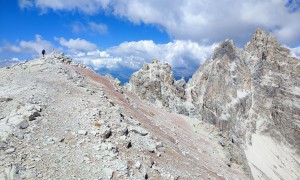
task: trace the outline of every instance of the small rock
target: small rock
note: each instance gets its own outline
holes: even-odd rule
[[[126,146],[126,148],[131,148],[132,146],[132,145],[131,141],[129,141]]]
[[[95,136],[99,133],[96,131],[90,131],[89,135],[90,134]]]
[[[156,145],[151,143],[152,144],[149,144],[148,150],[150,151],[148,152],[154,153],[156,150]]]
[[[113,144],[112,143],[108,143],[107,146],[107,150],[110,151],[113,149]]]
[[[138,169],[140,169],[141,165],[141,163],[142,162],[138,161],[135,163],[135,167]]]
[[[129,132],[127,127],[126,126],[123,130],[122,128],[121,134],[127,136]]]
[[[112,134],[112,132],[110,128],[107,129],[103,132],[101,136],[105,139],[108,139]]]
[[[143,177],[146,179],[150,178],[148,176],[148,174],[146,168],[144,168],[142,172]]]
[[[123,141],[125,141],[127,137],[124,135],[122,137],[121,135],[119,139]]]
[[[113,170],[109,168],[104,168],[103,171],[105,175],[108,179],[111,179],[113,174]]]
[[[163,147],[163,143],[161,142],[156,142],[156,148],[160,148]]]
[[[15,150],[15,148],[10,148],[6,150],[5,153],[5,154],[9,154],[14,152]]]
[[[7,102],[12,100],[14,99],[7,97],[9,98],[0,98],[0,102]]]
[[[30,114],[28,117],[29,121],[31,121],[35,120],[36,117],[40,116],[40,113],[36,111],[31,113]]]
[[[19,123],[19,128],[22,129],[26,129],[29,125],[27,121],[28,120],[24,120]]]
[[[78,134],[83,135],[87,135],[87,131],[85,130],[78,130]]]
[[[129,129],[129,130],[139,134],[143,136],[146,136],[148,133],[149,132],[145,129],[139,126],[131,126]]]

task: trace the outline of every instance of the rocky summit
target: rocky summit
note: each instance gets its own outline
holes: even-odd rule
[[[200,122],[206,122],[215,126],[227,140],[224,146],[229,150],[230,162],[243,165],[246,170],[250,172],[254,179],[300,179],[300,173],[296,170],[300,168],[299,163],[300,143],[300,60],[290,56],[289,50],[281,46],[271,34],[259,29],[255,33],[249,43],[242,49],[236,48],[231,40],[224,40],[214,51],[213,56],[204,63],[186,84],[183,80],[175,81],[168,65],[160,64],[156,61],[151,64],[144,65],[142,69],[132,75],[128,89],[147,101],[163,107],[169,111],[182,114],[196,119]],[[149,88],[152,83],[156,85]]]
[[[289,50],[280,46],[275,37],[262,30],[257,30],[252,39],[243,49],[236,48],[231,40],[224,40],[215,50],[212,57],[203,64],[188,82],[183,79],[175,81],[171,66],[156,60],[149,64],[144,64],[142,68],[133,74],[129,82],[123,87],[118,80],[110,76],[100,76],[84,65],[74,62],[63,54],[52,53],[43,57],[0,69],[0,179],[138,179],[272,179],[300,179],[300,157],[300,60],[290,57]]]

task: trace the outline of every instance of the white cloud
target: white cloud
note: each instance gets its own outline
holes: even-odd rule
[[[91,30],[100,34],[106,34],[108,33],[108,29],[106,25],[101,23],[90,22],[89,25],[89,26]]]
[[[77,33],[75,34],[83,33],[87,33],[91,34],[96,33],[101,35],[108,34],[108,29],[107,25],[103,24],[104,23],[100,23],[92,22],[92,21],[87,24],[84,24],[80,22],[76,22],[71,25],[72,32]]]
[[[115,7],[114,12],[117,15],[126,17],[131,21],[137,23],[142,22],[148,24],[157,24],[165,28],[166,31],[177,39],[191,39],[198,42],[202,42],[206,40],[210,42],[214,42],[230,38],[243,43],[248,40],[251,34],[259,27],[265,28],[274,32],[278,37],[280,41],[289,44],[293,43],[300,38],[300,25],[298,22],[300,18],[300,12],[290,13],[286,7],[286,1],[280,0],[253,0],[249,1],[221,0],[217,1],[205,0],[191,0],[187,1],[173,0],[164,1],[164,4],[157,0],[150,1],[134,0],[129,3],[123,1],[119,1],[118,6]]]
[[[120,57],[124,57],[128,60],[125,65],[127,64],[137,69],[141,67],[144,62],[150,62],[154,59],[159,59],[163,63],[169,63],[175,69],[185,68],[188,70],[195,69],[195,64],[197,69],[207,58],[209,58],[213,50],[216,45],[215,44],[211,45],[200,45],[196,42],[179,40],[165,44],[156,44],[150,40],[147,41],[127,42],[123,43],[118,46],[110,48],[107,51],[112,54],[116,55]]]
[[[291,52],[291,54],[292,56],[297,58],[300,59],[300,46],[294,48],[290,48]]]
[[[88,14],[92,14],[96,13],[99,9],[103,9],[108,7],[110,0],[75,0],[77,1],[71,0],[32,0],[34,3],[35,7],[37,7],[45,11],[48,9],[59,10],[66,10],[71,11],[78,10]],[[20,7],[28,7],[30,4],[24,6],[24,2],[22,5],[21,2],[26,1],[28,2],[28,0],[20,0],[19,3]]]
[[[67,40],[63,38],[54,38],[63,46],[69,48],[70,51],[77,51],[75,52],[82,51],[92,51],[97,49],[97,45],[86,40],[78,38],[76,39],[71,39]]]
[[[30,53],[36,55],[40,54],[43,48],[44,50],[45,48],[46,52],[51,52],[55,49],[56,49],[54,45],[50,42],[46,40],[43,39],[41,35],[35,35],[35,40],[29,41],[25,41],[23,40],[18,43],[18,45],[6,44],[2,47],[0,48],[0,52],[3,51],[1,52],[7,51],[5,52],[22,53]]]
[[[81,23],[80,22],[76,22],[71,25],[72,32],[78,34],[84,32],[88,31],[87,30],[85,26]]]
[[[190,41],[181,41],[179,40],[165,44],[156,44],[150,40],[143,40],[145,41],[129,42],[125,42],[117,46],[108,49],[104,51],[96,51],[86,52],[85,54],[79,53],[72,57],[77,61],[79,61],[89,65],[96,70],[103,68],[110,69],[120,69],[120,71],[131,69],[132,70],[136,70],[140,69],[142,65],[146,62],[150,62],[154,59],[159,59],[163,63],[169,63],[172,67],[176,76],[182,76],[186,77],[191,76],[194,72],[206,59],[210,57],[215,46],[215,44],[206,46],[198,45],[200,44]]]
[[[220,41],[228,38],[233,39],[241,45],[246,42],[257,28],[264,28],[274,33],[279,38],[280,42],[291,46],[300,39],[300,25],[299,21],[300,17],[299,4],[295,1],[279,0],[250,0],[246,1],[228,0],[220,0],[216,1],[206,0],[190,0],[186,1],[178,0],[153,0],[149,1],[141,0],[122,1],[118,0],[67,0],[63,1],[59,0],[34,0],[34,5],[40,9],[69,10],[77,10],[88,14],[92,14],[101,11],[125,18],[134,23],[138,23],[153,24],[165,30],[169,35],[175,39],[190,40],[195,41],[200,43],[207,42],[211,43]]]
[[[119,64],[122,60],[122,58],[116,57],[111,56],[110,54],[104,51],[95,50],[95,51],[86,52],[86,53],[81,52],[76,54],[73,54],[72,56],[75,61],[84,63],[84,64],[88,65],[94,69],[94,70],[98,70],[102,68],[111,69],[115,69],[119,68]]]
[[[19,5],[22,9],[27,8],[29,8],[33,6],[33,2],[30,0],[19,0]]]

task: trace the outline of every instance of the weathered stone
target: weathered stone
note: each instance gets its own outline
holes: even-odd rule
[[[148,133],[148,131],[143,128],[139,126],[130,126],[129,129],[129,131],[131,131],[135,133],[139,134],[143,136],[146,136]]]
[[[138,161],[135,163],[135,167],[138,169],[140,169],[141,165],[141,163],[142,162]]]
[[[19,128],[22,129],[26,129],[29,125],[28,121],[26,120],[24,120],[19,123]]]
[[[113,170],[109,168],[104,168],[103,171],[105,175],[108,179],[111,179],[113,175]]]
[[[112,133],[111,128],[106,128],[101,135],[102,138],[107,139],[112,135]]]
[[[10,154],[14,152],[15,150],[15,148],[10,148],[6,150],[5,151],[6,154]]]
[[[0,102],[7,102],[13,100],[13,99],[9,97],[5,98],[4,97],[0,97]]]
[[[154,166],[154,161],[151,156],[150,158],[146,157],[145,157],[143,161],[143,164],[147,165],[149,168],[152,168],[153,164]]]
[[[85,130],[78,130],[78,134],[83,135],[87,135],[87,131]]]

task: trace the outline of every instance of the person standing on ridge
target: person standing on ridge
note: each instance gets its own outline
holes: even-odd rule
[[[43,58],[45,54],[45,50],[43,48],[42,52]]]

